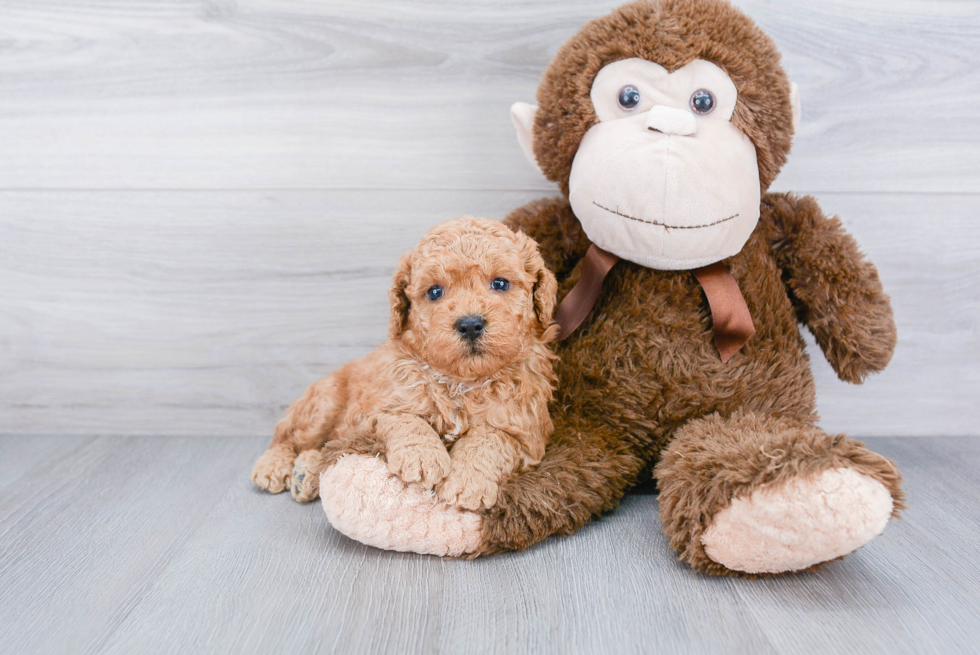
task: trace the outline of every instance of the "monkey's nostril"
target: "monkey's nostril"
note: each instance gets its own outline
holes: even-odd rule
[[[482,335],[486,326],[486,322],[484,317],[475,315],[467,315],[458,319],[455,324],[455,329],[462,338],[472,341],[479,339]]]
[[[656,105],[648,112],[645,124],[649,130],[659,132],[672,136],[693,136],[697,131],[697,118],[689,111],[661,105]]]

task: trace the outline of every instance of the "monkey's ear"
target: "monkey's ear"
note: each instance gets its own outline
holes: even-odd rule
[[[511,110],[511,119],[516,128],[518,141],[524,153],[528,160],[537,170],[541,170],[535,158],[533,144],[533,129],[537,106],[521,102],[517,102],[512,105]]]
[[[798,83],[792,82],[790,84],[790,96],[792,108],[792,125],[794,136],[798,130],[801,119],[801,114],[802,110],[800,100]]]
[[[407,323],[411,304],[406,292],[407,287],[410,283],[411,253],[407,252],[400,258],[398,266],[393,277],[393,283],[389,293],[391,312],[389,328],[389,337],[395,340],[404,330]]]

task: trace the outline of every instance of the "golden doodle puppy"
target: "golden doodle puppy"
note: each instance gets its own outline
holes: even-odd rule
[[[413,250],[401,257],[390,292],[391,310],[389,341],[362,359],[353,361],[311,386],[278,423],[272,443],[253,468],[252,480],[261,488],[277,494],[290,486],[294,499],[305,502],[316,498],[325,457],[319,450],[331,440],[373,438],[390,471],[405,481],[433,488],[444,501],[471,510],[490,507],[496,502],[498,484],[515,472],[540,462],[553,427],[548,411],[555,379],[549,342],[556,338],[557,326],[552,324],[557,284],[553,274],[547,270],[533,240],[493,220],[463,217],[433,227]]]

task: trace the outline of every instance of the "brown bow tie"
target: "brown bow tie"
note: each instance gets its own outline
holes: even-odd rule
[[[712,316],[714,339],[722,360],[725,364],[745,343],[756,332],[747,306],[736,281],[726,266],[720,261],[693,271],[707,298]],[[604,279],[619,257],[592,244],[588,250],[584,259],[579,280],[558,307],[554,318],[560,327],[559,339],[564,340],[581,325],[592,309],[598,297]]]

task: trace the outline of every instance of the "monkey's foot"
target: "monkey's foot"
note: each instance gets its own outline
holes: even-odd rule
[[[693,420],[678,430],[655,469],[660,491],[659,507],[662,525],[679,557],[698,570],[717,575],[771,574],[805,570],[855,551],[883,530],[889,518],[902,508],[901,476],[892,462],[842,435],[831,436],[817,426],[797,419],[738,411],[727,418],[717,414]]]
[[[435,492],[416,483],[406,483],[390,472],[384,460],[376,457],[349,454],[343,456],[320,476],[320,497],[326,516],[333,527],[350,538],[378,548],[443,556],[458,556],[475,552],[480,543],[482,523],[480,515],[450,505],[439,498]]]
[[[746,497],[737,498],[726,508],[717,513],[701,538],[705,554],[712,560],[732,570],[750,573],[778,573],[803,570],[820,563],[841,557],[859,548],[883,531],[893,511],[892,495],[880,482],[849,468],[828,469],[813,478],[796,477],[782,484],[761,487]]]

